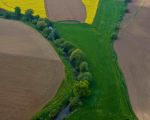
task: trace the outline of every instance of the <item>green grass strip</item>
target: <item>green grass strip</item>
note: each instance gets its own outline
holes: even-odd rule
[[[124,0],[100,0],[99,6],[95,20],[93,24],[94,25],[78,24],[56,23],[55,25],[62,37],[66,40],[70,41],[82,50],[86,54],[89,64],[91,70],[93,75],[92,92],[92,96],[85,102],[83,106],[70,115],[67,119],[70,120],[135,120],[136,118],[131,108],[130,103],[128,99],[128,95],[125,84],[123,76],[118,66],[117,58],[113,48],[112,34],[117,33],[116,28],[122,19],[126,5]]]

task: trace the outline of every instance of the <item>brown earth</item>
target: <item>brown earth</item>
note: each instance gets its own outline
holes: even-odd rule
[[[132,3],[129,4],[129,7],[130,13],[126,14],[126,15],[122,24],[122,26],[121,31],[120,31],[118,40],[115,43],[115,49],[118,55],[119,62],[122,70],[125,76],[126,82],[128,88],[129,96],[131,103],[133,109],[137,116],[139,120],[150,120],[150,22],[150,0],[132,0]]]
[[[28,120],[48,102],[55,94],[64,77],[64,67],[62,63],[54,50],[46,40],[37,32],[31,28],[19,22],[0,19],[0,120]]]
[[[49,19],[57,21],[68,20],[75,20],[79,21],[84,22],[84,21],[86,17],[86,11],[84,6],[82,2],[82,0],[45,0],[45,4],[47,13],[47,15],[49,18]]]

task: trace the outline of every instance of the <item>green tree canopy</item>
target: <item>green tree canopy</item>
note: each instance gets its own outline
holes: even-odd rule
[[[75,82],[73,89],[74,95],[76,96],[80,96],[78,97],[82,98],[86,97],[90,95],[89,84],[90,83],[86,80],[81,80],[83,81]]]
[[[69,58],[70,61],[74,67],[79,67],[80,63],[85,60],[85,56],[83,52],[79,49],[75,49],[71,54]]]

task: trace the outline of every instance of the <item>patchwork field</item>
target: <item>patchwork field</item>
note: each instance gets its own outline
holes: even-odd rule
[[[119,62],[125,76],[129,94],[132,106],[139,120],[150,120],[150,23],[149,25],[150,17],[150,0],[132,0],[132,3],[129,4],[129,10],[131,12],[127,14],[124,19],[122,26],[122,28],[119,34],[119,39],[116,41],[115,46],[116,51],[118,55]]]
[[[118,56],[118,60],[113,47],[113,36],[117,33],[118,27],[127,5],[123,0],[68,0],[35,0],[31,1],[27,0],[22,1],[16,0],[0,0],[0,10],[4,9],[14,11],[14,7],[20,6],[24,12],[26,9],[31,8],[35,11],[35,14],[40,14],[41,17],[47,17],[51,20],[55,21],[54,25],[63,39],[69,41],[82,50],[85,54],[90,67],[90,71],[93,76],[93,80],[91,84],[92,94],[80,107],[66,118],[68,120],[137,120],[134,111],[139,119],[140,120],[150,120],[150,83],[149,79],[150,65],[150,55],[149,57],[150,50],[149,33],[150,27],[148,23],[150,18],[150,0],[133,0],[129,5],[129,12],[124,19],[118,40],[115,44],[115,49]],[[41,111],[37,113],[35,119],[42,116],[42,119],[49,119],[51,114],[57,114],[56,111],[60,110],[60,106],[68,99],[72,91],[72,85],[74,78],[73,72],[71,66],[64,61],[66,73],[66,77],[57,93],[56,92],[60,84],[64,77],[64,66],[54,50],[45,39],[34,30],[19,22],[11,21],[0,19],[0,68],[0,78],[2,78],[0,85],[0,112],[0,116],[3,120],[7,120],[11,119],[16,120],[26,120],[31,118],[33,114],[40,110],[56,93],[55,98]],[[65,20],[79,21],[82,23],[74,24],[71,22],[61,22]],[[119,67],[118,61],[125,76],[126,84],[124,80],[124,77]]]
[[[64,67],[62,63],[54,50],[46,40],[37,32],[31,28],[19,22],[12,21],[8,20],[0,19],[0,77],[0,118],[3,120],[28,120],[38,111],[54,96],[64,77]]]

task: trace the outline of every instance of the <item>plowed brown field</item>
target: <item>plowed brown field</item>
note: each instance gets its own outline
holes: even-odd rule
[[[52,47],[40,34],[31,28],[19,22],[0,19],[0,120],[29,120],[35,112],[39,111],[55,94],[64,77],[64,67],[61,61]]]
[[[116,51],[118,55],[120,65],[122,69],[126,79],[126,83],[128,88],[129,95],[133,109],[137,116],[139,120],[150,120],[150,0],[132,0],[132,3],[129,4],[129,9],[130,13],[127,14],[124,19],[122,26],[122,28],[119,34],[119,39],[116,41],[115,46]]]
[[[75,20],[79,21],[84,22],[84,21],[86,17],[86,12],[85,7],[82,2],[82,0],[45,0],[46,9],[47,13],[47,15],[49,18],[49,19],[57,21],[66,20]]]

